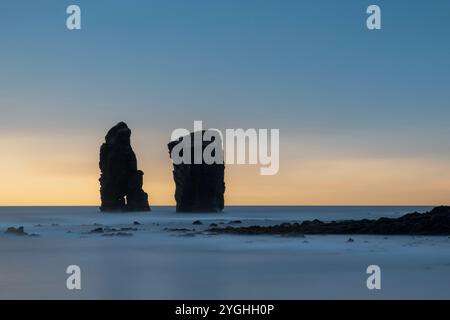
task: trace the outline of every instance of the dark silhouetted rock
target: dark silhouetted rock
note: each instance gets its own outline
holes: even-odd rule
[[[89,233],[93,234],[94,233],[103,233],[104,231],[105,230],[101,227],[94,229],[89,232]]]
[[[278,235],[327,234],[367,234],[390,235],[450,235],[450,207],[446,206],[434,208],[432,211],[424,213],[413,213],[407,214],[399,218],[380,218],[376,220],[370,220],[366,219],[360,220],[351,220],[324,222],[318,220],[310,221],[305,221],[301,224],[297,223],[284,223],[279,225],[269,226],[234,227],[228,226],[225,228],[211,228],[207,230],[216,233],[245,234],[252,235],[269,234]]]
[[[115,237],[113,236],[122,237],[130,237],[134,235],[132,233],[122,232],[118,232],[116,233],[110,233],[104,234],[101,236],[108,237]]]
[[[142,190],[143,182],[143,172],[137,169],[137,161],[136,156],[130,144],[131,131],[125,123],[120,122],[106,133],[105,141],[100,150],[100,165],[101,175],[99,180],[101,186],[100,190],[101,196],[101,211],[149,211],[148,195]]]
[[[27,233],[26,233],[23,226],[22,226],[18,228],[13,227],[9,227],[5,232],[5,234],[8,234],[20,236],[26,236],[29,234]]]
[[[202,225],[203,223],[201,221],[197,220],[192,223],[194,225]]]
[[[174,158],[172,152],[176,146],[190,139],[191,143],[190,145],[191,159],[190,163],[174,163],[173,175],[176,186],[175,199],[177,204],[176,208],[177,212],[219,212],[223,210],[224,206],[224,194],[225,190],[224,175],[224,171],[225,167],[222,160],[218,163],[206,164],[203,158],[202,162],[195,165],[194,160],[195,149],[201,148],[202,153],[210,144],[214,143],[221,148],[216,148],[217,158],[223,158],[222,142],[214,139],[210,141],[205,141],[199,146],[194,145],[194,132],[189,135],[184,137],[176,141],[173,141],[168,144],[169,152],[172,159]],[[196,132],[203,135],[208,131]],[[178,154],[183,155],[183,150]],[[212,156],[216,156],[214,151]]]

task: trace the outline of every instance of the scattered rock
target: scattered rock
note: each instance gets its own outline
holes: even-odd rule
[[[140,225],[142,224],[137,221],[135,221],[134,220],[133,225]]]
[[[94,229],[89,232],[89,233],[93,234],[98,233],[96,234],[100,233],[104,233],[104,229],[101,227]]]
[[[354,239],[350,238],[347,240],[347,242],[352,243],[354,242]]]
[[[17,228],[13,227],[9,227],[5,232],[5,234],[8,234],[20,236],[26,236],[29,234],[27,233],[26,233],[23,226],[21,226]]]
[[[194,225],[202,225],[203,223],[201,221],[197,220],[192,223]]]
[[[243,222],[239,220],[233,220],[235,221],[230,221],[229,224],[240,224]]]
[[[216,227],[219,226],[215,223],[212,223],[208,226],[212,227]]]
[[[101,146],[99,163],[101,174],[99,181],[101,186],[100,190],[102,203],[100,207],[101,211],[149,211],[148,195],[142,190],[143,182],[143,171],[137,169],[137,159],[130,142],[131,131],[124,122],[121,122],[109,130],[105,138],[105,143]]]

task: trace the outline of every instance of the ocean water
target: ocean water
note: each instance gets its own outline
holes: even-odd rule
[[[196,219],[215,220],[234,220],[239,219],[258,222],[265,221],[297,221],[318,219],[324,221],[346,219],[361,219],[365,218],[372,219],[382,217],[398,217],[406,213],[415,212],[424,212],[433,208],[428,206],[388,206],[228,206],[222,213],[203,213],[199,214],[181,213],[176,213],[174,207],[168,206],[156,206],[151,212],[137,213],[104,214],[100,213],[97,207],[0,207],[0,226],[5,226],[9,224],[19,224],[25,226],[32,226],[38,223],[86,223],[94,221],[128,221],[130,217],[142,218],[146,220],[180,221]]]
[[[7,299],[313,299],[443,298],[450,299],[450,241],[449,237],[375,236],[352,236],[354,242],[348,242],[349,236],[309,236],[303,237],[220,235],[212,235],[205,232],[210,223],[226,225],[235,220],[240,220],[242,225],[268,225],[285,221],[298,221],[314,219],[329,220],[392,217],[415,211],[426,212],[432,207],[385,207],[227,207],[224,213],[204,214],[179,214],[171,207],[154,207],[152,212],[103,214],[94,207],[0,207],[0,298]],[[372,291],[366,288],[366,267],[374,263],[382,268],[382,290]],[[81,268],[81,290],[68,290],[66,269],[71,264]],[[89,232],[99,227],[122,228],[134,228],[127,237],[111,236]],[[40,237],[23,237],[7,235],[2,232],[11,226],[24,226],[27,233],[37,233]],[[201,233],[173,231],[178,228],[194,230]],[[193,225],[194,220],[200,220],[203,225]]]

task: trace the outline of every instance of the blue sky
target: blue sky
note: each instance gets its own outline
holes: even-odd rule
[[[140,137],[136,143],[150,155],[149,145],[162,153],[172,130],[179,127],[192,128],[194,120],[203,120],[209,126],[219,128],[279,128],[285,162],[295,162],[317,151],[317,161],[346,154],[355,161],[360,158],[428,159],[444,162],[450,160],[450,89],[449,1],[344,1],[204,0],[140,1],[136,0],[42,1],[17,0],[0,2],[0,112],[0,134],[8,145],[18,137],[50,145],[55,137],[80,142],[77,151],[84,155],[94,149],[83,149],[83,144],[100,143],[106,130],[118,121],[125,120]],[[69,31],[65,28],[66,6],[77,3],[82,9],[82,31]],[[382,9],[382,31],[369,31],[366,27],[366,7],[377,3]]]

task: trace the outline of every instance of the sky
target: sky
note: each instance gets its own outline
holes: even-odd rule
[[[275,128],[280,130],[280,170],[276,176],[260,176],[259,166],[226,165],[226,205],[433,205],[450,204],[450,2],[446,0],[425,1],[329,0],[188,0],[96,0],[82,1],[44,0],[38,1],[0,1],[0,205],[99,205],[99,148],[108,129],[124,120],[132,130],[132,142],[152,205],[173,205],[175,189],[167,147],[172,131],[178,128],[193,129],[193,120],[202,120],[205,126],[224,130],[228,128]],[[80,5],[82,15],[82,30],[70,31],[66,28],[66,7],[72,4]],[[382,13],[382,30],[369,31],[366,26],[366,8],[373,3],[379,5]]]

